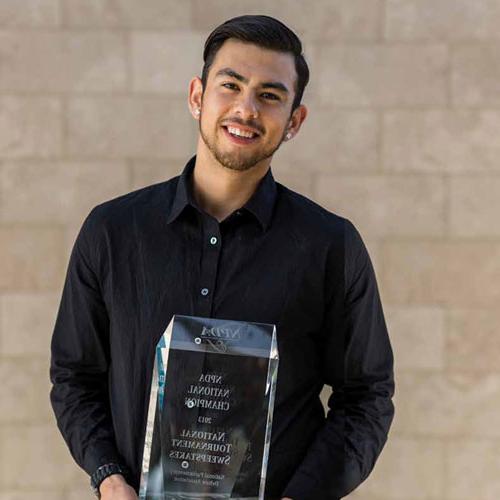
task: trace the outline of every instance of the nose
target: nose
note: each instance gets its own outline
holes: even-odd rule
[[[235,107],[235,113],[245,120],[257,117],[259,113],[258,104],[252,92],[241,92],[237,99]]]

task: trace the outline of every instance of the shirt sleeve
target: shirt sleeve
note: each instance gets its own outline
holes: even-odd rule
[[[308,449],[306,455],[289,482],[282,496],[298,500],[326,499],[336,500],[347,495],[368,477],[386,441],[394,415],[393,397],[395,388],[393,369],[393,354],[385,321],[373,266],[360,234],[351,222],[345,218],[345,284],[343,300],[332,299],[331,306],[326,313],[325,333],[323,348],[324,357],[322,365],[325,383],[332,386],[333,391],[328,401],[328,409],[325,422]]]
[[[59,429],[75,461],[90,475],[100,466],[111,462],[122,463],[116,449],[113,429],[110,416],[107,380],[109,360],[109,320],[96,269],[98,250],[98,239],[92,211],[85,220],[74,244],[70,257],[61,299],[52,336],[51,347],[50,379],[53,385],[50,394],[50,399]]]

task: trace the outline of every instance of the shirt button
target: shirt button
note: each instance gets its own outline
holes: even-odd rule
[[[214,245],[217,243],[217,238],[215,237],[211,237],[210,242],[213,246]]]
[[[208,294],[209,290],[206,288],[202,288],[201,290],[201,294],[205,296]]]

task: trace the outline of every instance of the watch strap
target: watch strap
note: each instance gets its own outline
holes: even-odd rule
[[[93,491],[97,498],[101,498],[99,488],[101,483],[108,477],[114,474],[120,474],[127,478],[128,476],[128,471],[127,467],[121,464],[115,463],[108,463],[101,466],[91,475],[90,479],[90,483]]]

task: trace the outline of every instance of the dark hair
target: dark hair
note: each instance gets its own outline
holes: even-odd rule
[[[214,29],[205,42],[203,56],[204,64],[201,77],[203,88],[205,90],[208,77],[208,73],[218,51],[224,42],[229,38],[234,38],[266,48],[282,52],[288,52],[294,55],[297,77],[294,88],[295,94],[291,113],[300,105],[304,90],[309,80],[309,69],[302,52],[302,43],[295,33],[284,24],[275,18],[265,15],[242,15],[228,20]]]

